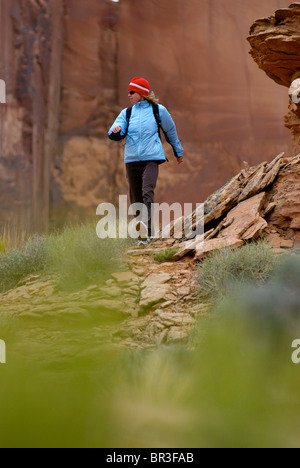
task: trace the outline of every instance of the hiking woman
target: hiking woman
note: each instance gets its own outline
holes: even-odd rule
[[[126,137],[125,154],[126,175],[129,183],[131,204],[136,203],[143,203],[147,209],[147,220],[140,221],[137,229],[140,233],[140,244],[147,245],[151,240],[151,234],[153,234],[153,218],[152,214],[154,201],[154,191],[156,187],[159,171],[159,165],[167,161],[160,135],[161,128],[172,148],[179,164],[183,163],[183,148],[178,138],[175,124],[167,109],[159,103],[147,80],[143,78],[137,77],[132,79],[128,87],[128,95],[131,107],[122,111],[108,132],[109,138],[118,141]]]

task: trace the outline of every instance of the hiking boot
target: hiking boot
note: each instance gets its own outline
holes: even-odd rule
[[[142,240],[138,241],[138,247],[145,246],[146,246],[150,243],[152,239],[149,236],[146,240]]]

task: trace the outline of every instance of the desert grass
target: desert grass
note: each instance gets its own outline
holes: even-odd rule
[[[11,226],[5,225],[0,231],[0,252],[4,253],[8,250],[15,248],[21,248],[25,243],[28,240],[29,236],[27,232],[15,226]]]
[[[60,286],[64,289],[79,289],[93,283],[108,279],[110,273],[122,267],[122,259],[124,255],[124,251],[129,247],[130,241],[126,239],[100,239],[97,237],[94,223],[72,226],[67,227],[60,232],[48,236],[46,240],[47,256],[47,263],[46,268],[48,272],[57,274],[60,279]]]
[[[21,247],[6,249],[5,252],[0,252],[0,292],[4,292],[16,286],[20,280],[31,274],[37,274],[45,271],[47,260],[47,255],[45,238],[40,236],[34,236],[27,240]]]
[[[5,239],[11,239],[5,242],[5,248],[0,250],[0,291],[3,292],[16,286],[20,280],[31,274],[56,275],[59,279],[59,285],[62,289],[71,290],[79,289],[95,282],[105,280],[113,270],[121,267],[123,254],[130,242],[126,239],[98,239],[95,224],[90,223],[66,227],[62,230],[46,236],[36,235],[29,237],[19,235],[17,243],[12,243],[12,238],[6,233]],[[10,247],[15,244],[19,247]]]
[[[156,252],[152,252],[151,255],[151,256],[156,262],[161,263],[168,262],[172,262],[174,255],[178,252],[178,248],[166,248],[168,249],[163,249]]]
[[[198,266],[197,271],[197,281],[199,285],[197,293],[199,300],[217,300],[227,295],[230,291],[237,283],[242,284],[249,282],[255,282],[260,283],[267,280],[276,263],[276,256],[273,251],[271,245],[265,240],[259,240],[259,241],[251,243],[234,250],[228,248],[216,252],[202,261]]]

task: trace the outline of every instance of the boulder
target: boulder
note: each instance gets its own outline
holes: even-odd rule
[[[250,54],[258,65],[272,80],[281,85],[289,88],[289,94],[290,98],[289,107],[289,112],[285,117],[285,126],[291,130],[294,154],[298,154],[300,150],[300,102],[298,90],[299,89],[300,67],[300,37],[299,33],[300,29],[300,3],[293,3],[287,8],[278,9],[273,16],[255,21],[250,30],[250,34],[248,40],[251,46]]]
[[[209,197],[204,204],[204,219],[202,219],[204,234],[191,240],[186,240],[180,243],[178,251],[172,259],[177,261],[188,255],[194,256],[194,261],[199,261],[212,252],[225,248],[236,248],[243,245],[245,241],[250,241],[264,234],[276,248],[293,248],[300,240],[300,155],[293,158],[286,158],[282,152],[270,163],[264,162],[253,168],[246,164],[244,169],[220,189]],[[193,213],[193,220],[196,220],[196,213]],[[192,228],[197,227],[196,221]]]
[[[230,219],[231,221],[230,226],[222,230],[218,236],[220,238],[239,238],[245,240],[256,237],[256,234],[263,228],[267,227],[268,224],[261,216],[262,209],[266,198],[266,193],[263,192],[240,203],[228,213],[225,221]]]

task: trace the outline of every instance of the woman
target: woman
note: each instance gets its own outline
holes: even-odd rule
[[[125,108],[119,115],[110,129],[108,135],[113,140],[119,140],[126,137],[125,154],[126,173],[130,188],[131,203],[143,203],[147,209],[147,220],[139,222],[137,229],[140,233],[140,240],[139,245],[147,245],[151,240],[152,228],[152,206],[154,202],[154,192],[157,182],[159,171],[159,165],[167,161],[160,136],[160,127],[163,131],[168,141],[172,146],[179,165],[183,162],[183,149],[177,135],[175,123],[165,107],[158,104],[158,100],[151,90],[149,82],[145,78],[135,77],[128,86],[128,97],[132,107],[130,113]]]

